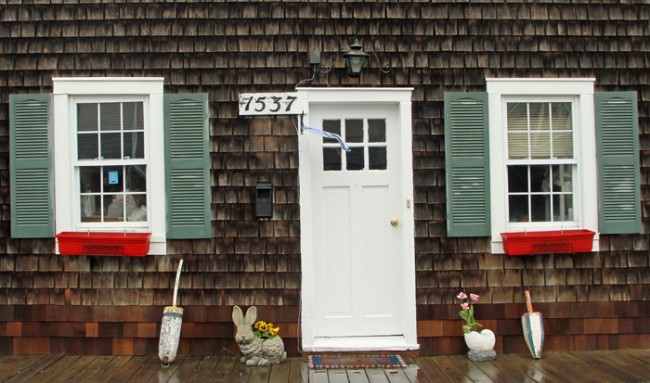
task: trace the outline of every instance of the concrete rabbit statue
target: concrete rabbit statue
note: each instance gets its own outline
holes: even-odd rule
[[[286,358],[283,341],[278,335],[272,337],[268,339],[264,339],[254,334],[252,325],[256,322],[257,314],[257,310],[254,305],[247,310],[245,318],[240,307],[234,305],[232,315],[232,319],[237,328],[235,339],[239,346],[240,350],[243,355],[239,360],[249,366],[266,366],[283,362]]]

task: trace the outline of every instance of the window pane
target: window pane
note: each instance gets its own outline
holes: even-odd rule
[[[571,103],[565,102],[560,103],[551,103],[552,123],[552,130],[572,130],[572,114]]]
[[[101,186],[101,168],[97,166],[98,167],[82,167],[79,169],[80,177],[80,189],[82,193],[97,193],[101,191],[100,184]]]
[[[104,159],[121,159],[121,135],[118,131],[118,133],[105,133],[101,134],[101,157]]]
[[[556,221],[573,221],[573,214],[572,195],[567,194],[565,195],[553,195],[553,219]]]
[[[550,130],[549,105],[548,103],[529,103],[529,109],[530,117],[529,115],[530,127],[531,130]]]
[[[356,147],[356,148],[352,148],[351,152],[347,152],[346,155],[347,165],[346,170],[364,170],[364,147]]]
[[[508,131],[524,131],[524,132],[528,130],[528,118],[527,103],[507,103],[507,127]]]
[[[369,147],[369,169],[374,170],[385,170],[387,167],[387,152],[386,147]]]
[[[557,132],[553,131],[553,157],[560,159],[573,158],[573,132]]]
[[[529,157],[528,150],[528,136],[527,132],[522,133],[518,132],[508,133],[508,153],[510,159],[524,159]]]
[[[528,203],[528,197],[525,195],[510,195],[509,198],[509,222],[529,222]]]
[[[97,104],[93,103],[91,104],[77,104],[77,131],[97,131]]]
[[[530,178],[531,192],[535,193],[546,192],[550,192],[550,166],[530,166]]]
[[[384,119],[368,119],[368,128],[369,142],[386,142],[386,123]]]
[[[100,106],[100,114],[101,118],[100,131],[109,131],[120,130],[121,126],[121,122],[120,103],[101,103]]]
[[[508,166],[508,191],[511,193],[526,193],[528,190],[528,166]]]
[[[120,166],[114,166],[110,167],[103,167],[103,192],[108,193],[123,192],[123,168]]]
[[[142,165],[138,165],[136,166],[126,166],[126,191],[137,192],[146,192],[146,166]]]
[[[95,159],[99,158],[98,153],[98,140],[96,134],[77,134],[77,155],[79,160],[88,159]]]
[[[322,130],[340,135],[341,133],[341,121],[339,120],[323,120],[323,126]],[[334,139],[324,138],[323,137],[323,142],[326,143],[338,143],[338,141]]]
[[[124,206],[120,202],[120,195],[104,195],[105,217],[105,221],[123,221],[124,213]]]
[[[139,159],[144,158],[144,132],[132,132],[130,133],[124,133],[124,159]]]
[[[550,132],[532,132],[531,135],[531,158],[536,159],[551,159],[550,136]]]
[[[550,199],[550,195],[531,195],[531,222],[544,222],[551,221],[551,216],[550,214],[551,210]]]
[[[364,137],[363,124],[363,120],[359,119],[346,119],[345,122],[345,130],[346,128],[345,137],[345,141],[348,143],[359,143],[363,142]]]
[[[122,104],[123,106],[123,130],[144,130],[143,121],[143,102],[127,102]]]
[[[573,192],[572,177],[572,165],[556,165],[552,167],[553,177],[553,192],[556,193],[562,192],[569,193]]]
[[[328,171],[332,171],[341,170],[342,166],[341,149],[338,147],[334,148],[323,148],[323,170]]]
[[[81,222],[101,222],[102,219],[101,214],[101,199],[100,195],[81,195]]]
[[[146,195],[140,194],[127,194],[126,198],[127,204],[126,202],[127,221],[141,222],[146,221],[147,217],[146,202]]]

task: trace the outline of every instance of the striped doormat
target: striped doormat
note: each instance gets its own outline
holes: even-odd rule
[[[309,369],[346,369],[369,368],[406,368],[407,365],[400,355],[352,355],[348,356],[342,355],[314,355],[308,357]]]

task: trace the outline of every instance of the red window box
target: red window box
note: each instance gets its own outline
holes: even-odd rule
[[[88,255],[142,257],[146,256],[149,250],[151,233],[149,232],[128,233],[114,232],[62,232],[56,235],[59,246],[59,251],[61,255]]]
[[[552,231],[530,232],[523,232],[501,233],[505,253],[510,256],[517,256],[550,253],[567,253],[590,252],[592,249],[593,239],[595,232],[583,228],[578,230],[566,230]]]

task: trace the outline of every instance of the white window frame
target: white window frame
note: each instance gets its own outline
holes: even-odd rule
[[[486,85],[488,96],[489,120],[490,180],[491,226],[491,245],[493,253],[504,253],[501,233],[508,232],[539,231],[569,229],[587,229],[598,233],[597,182],[596,139],[594,109],[594,78],[564,79],[486,78]],[[577,167],[574,182],[574,223],[552,223],[510,224],[508,218],[507,151],[506,101],[531,99],[544,99],[549,101],[573,99],[574,144]],[[599,236],[595,235],[592,250],[597,252]]]
[[[166,254],[166,221],[164,151],[164,112],[163,96],[164,78],[120,78],[116,77],[96,78],[78,77],[80,78],[53,78],[55,187],[55,226],[57,234],[64,231],[99,231],[140,232],[147,231],[152,233],[149,254]],[[145,156],[147,160],[147,225],[127,223],[123,225],[91,224],[80,222],[80,206],[76,151],[76,102],[80,100],[110,101],[127,100],[141,99],[144,103],[145,139]]]

